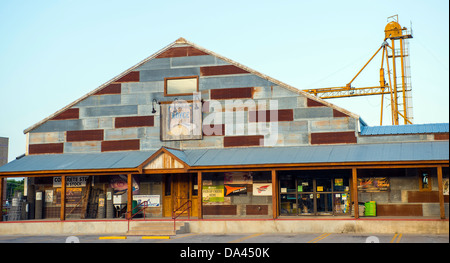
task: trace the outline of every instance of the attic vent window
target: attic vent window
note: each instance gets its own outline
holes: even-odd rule
[[[164,95],[167,96],[191,95],[194,93],[198,92],[198,76],[191,76],[187,77],[167,78],[165,78],[165,84]]]

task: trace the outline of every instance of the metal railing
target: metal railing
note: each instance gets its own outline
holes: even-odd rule
[[[188,219],[189,221],[190,219],[190,215],[191,211],[192,201],[191,200],[187,200],[186,202],[182,204],[179,208],[175,209],[172,213],[172,218],[174,221],[174,231],[176,231],[176,219],[182,215],[183,213],[187,211]],[[186,205],[188,206],[181,211],[178,210],[180,210]],[[178,212],[178,216],[177,214]]]
[[[142,211],[144,211],[143,215],[144,219],[144,221],[146,220],[145,215],[145,210],[148,206],[148,201],[144,201],[140,203],[134,208],[131,208],[131,210],[126,212],[126,217],[128,221],[128,232],[130,229],[130,222],[134,216],[135,216],[141,212]],[[137,211],[137,212],[133,214],[132,212],[138,208],[141,207],[143,207]],[[131,214],[130,215],[130,216],[127,215]]]

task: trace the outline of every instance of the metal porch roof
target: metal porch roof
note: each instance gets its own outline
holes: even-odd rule
[[[449,141],[434,141],[432,142],[400,143],[366,144],[338,145],[303,146],[299,147],[235,148],[214,149],[196,150],[185,150],[186,155],[191,167],[214,166],[251,165],[274,164],[296,164],[319,163],[337,163],[360,162],[407,161],[424,161],[449,160]]]
[[[381,126],[367,126],[361,125],[361,135],[384,135],[407,134],[415,134],[438,133],[449,133],[449,123],[435,123],[433,124],[423,124],[403,125]]]
[[[136,168],[140,165],[152,155],[156,151],[129,151],[127,152],[93,153],[85,154],[59,154],[37,155],[30,155],[22,157],[0,167],[0,173],[7,172],[24,172],[47,171],[74,170],[83,170],[122,169]]]

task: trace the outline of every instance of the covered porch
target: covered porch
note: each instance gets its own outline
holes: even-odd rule
[[[19,201],[25,203],[26,213],[16,221],[67,221],[112,220],[117,222],[125,219],[142,220],[171,220],[174,215],[198,221],[205,220],[227,221],[240,220],[313,220],[318,217],[325,219],[354,220],[363,217],[368,220],[380,219],[427,219],[440,220],[448,218],[448,193],[444,186],[448,181],[448,142],[413,143],[284,147],[180,150],[163,147],[155,151],[138,151],[90,154],[73,154],[29,155],[16,160],[0,168],[1,184],[5,183],[5,178],[22,177],[27,179],[26,195]],[[359,202],[377,201],[377,217],[370,218],[359,212]],[[387,182],[387,186],[380,186],[378,182]]]

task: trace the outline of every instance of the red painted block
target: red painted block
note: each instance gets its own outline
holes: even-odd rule
[[[233,65],[225,65],[221,66],[213,66],[201,67],[200,70],[201,76],[207,76],[220,75],[239,74],[244,74],[249,73],[249,72]]]
[[[150,127],[154,126],[154,116],[135,116],[131,117],[119,117],[115,118],[115,128],[137,127]]]
[[[249,122],[269,122],[274,121],[276,120],[271,120],[270,117],[271,113],[277,115],[277,121],[293,121],[294,119],[293,114],[293,110],[291,109],[283,109],[281,110],[266,110],[265,113],[265,119],[258,119],[262,117],[263,116],[259,116],[261,112],[257,111],[250,111],[249,114]]]
[[[63,153],[64,145],[63,143],[52,143],[50,144],[33,144],[29,145],[29,151],[28,151],[30,155],[33,154],[59,154]]]
[[[224,147],[228,147],[247,146],[264,146],[261,140],[265,139],[263,135],[255,135],[251,136],[228,136],[224,137]]]
[[[139,82],[140,80],[140,72],[138,71],[134,71],[130,72],[118,80],[115,82]]]
[[[349,117],[348,115],[337,110],[333,109],[333,117]]]
[[[50,120],[62,120],[75,119],[79,119],[79,108],[71,108],[59,114]]]
[[[434,139],[437,140],[449,140],[449,133],[438,133],[434,134]]]
[[[140,148],[140,142],[139,138],[134,140],[128,140],[108,141],[103,141],[101,145],[101,150],[102,152],[111,151],[120,151],[135,150],[139,150]]]
[[[357,141],[355,134],[355,132],[351,131],[347,132],[335,132],[315,133],[311,133],[311,144],[330,144],[349,143],[356,143]]]
[[[215,100],[228,99],[237,99],[252,98],[253,92],[253,87],[245,87],[243,88],[237,88],[217,89],[211,89],[210,94],[211,92],[211,99]]]
[[[98,95],[115,94],[121,94],[121,84],[119,83],[114,83],[105,87],[94,94],[94,95]]]
[[[207,206],[203,206],[203,215],[236,215],[237,213],[237,206],[235,205],[205,205]]]
[[[310,107],[324,107],[327,106],[317,101],[307,98],[307,106]]]
[[[165,58],[178,57],[193,56],[210,55],[202,51],[192,47],[174,47],[167,50],[156,57],[157,58]]]
[[[104,131],[102,130],[82,130],[78,131],[67,131],[66,136],[67,143],[68,142],[89,141],[102,141],[104,138]]]

